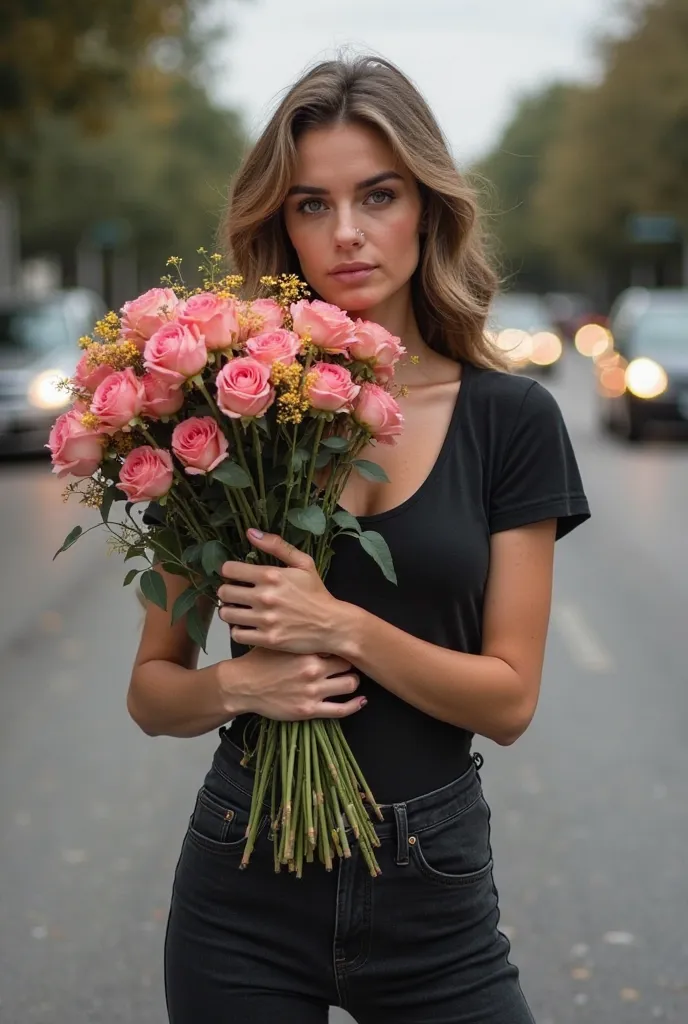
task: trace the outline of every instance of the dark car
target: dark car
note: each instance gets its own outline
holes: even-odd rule
[[[618,433],[633,442],[641,440],[652,422],[671,422],[688,426],[688,289],[664,290],[631,289],[621,297],[612,312],[611,327],[614,348],[599,360],[597,366],[598,391],[600,398],[600,420],[602,428]]]
[[[494,299],[490,309],[487,326],[499,348],[508,356],[513,370],[532,374],[553,375],[564,351],[559,333],[554,325],[546,302],[537,294],[513,292],[499,295]]]
[[[39,298],[17,294],[0,296],[0,454],[37,452],[46,444],[50,428],[56,418],[70,403],[70,395],[56,386],[58,380],[72,375],[80,355],[78,338],[92,331],[95,323],[107,310],[98,295],[88,290],[76,288],[53,292]]]

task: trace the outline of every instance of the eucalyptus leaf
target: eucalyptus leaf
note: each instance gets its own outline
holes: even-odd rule
[[[180,576],[187,578],[188,572],[185,566],[181,565],[178,562],[164,561],[161,564],[162,568],[169,574]]]
[[[141,570],[137,569],[131,569],[126,574],[123,582],[123,586],[127,586],[134,580]]]
[[[217,509],[217,510],[211,514],[209,521],[211,526],[219,527],[225,525],[229,522],[233,521],[234,515],[231,509],[227,506]]]
[[[326,450],[318,452],[315,462],[316,469],[324,469],[330,462],[334,453],[331,451]]]
[[[227,561],[229,557],[227,552],[223,545],[217,540],[212,540],[204,543],[201,555],[201,562],[203,569],[207,576],[212,576],[213,572],[218,574],[223,563]]]
[[[160,573],[152,569],[148,569],[141,575],[140,584],[141,590],[145,598],[155,604],[163,610],[167,611],[167,594],[165,582]]]
[[[300,529],[320,537],[325,532],[326,526],[326,518],[322,509],[319,506],[311,505],[305,508],[293,508],[289,510],[287,517],[290,523]]]
[[[55,554],[52,560],[54,561],[61,552],[65,551],[76,542],[83,532],[83,528],[79,525],[72,529],[65,539],[62,545]]]
[[[175,601],[171,615],[171,624],[174,625],[196,605],[199,595],[194,587],[188,587]]]
[[[303,467],[310,461],[311,454],[308,450],[302,447],[300,447],[295,450],[292,460],[289,452],[286,458],[287,463],[291,462],[294,472],[300,472]]]
[[[350,441],[345,438],[337,436],[331,436],[333,437],[326,438],[321,441],[322,446],[329,449],[334,452],[344,452],[350,450]]]
[[[103,522],[107,522],[112,505],[115,498],[116,490],[115,486],[112,485],[105,488],[100,507],[100,512]]]
[[[380,567],[386,579],[397,585],[397,579],[390,550],[385,540],[382,535],[375,531],[365,531],[360,534],[359,539],[362,547],[376,562]]]
[[[203,547],[203,544],[199,543],[195,543],[188,546],[182,553],[182,561],[188,564],[192,564],[200,561]]]
[[[196,603],[188,611],[186,615],[186,629],[188,634],[192,641],[206,653],[206,641],[210,622],[203,619]]]
[[[270,428],[265,415],[255,420],[256,425],[261,432],[270,440],[271,435]]]
[[[336,524],[343,529],[352,530],[359,534],[361,533],[361,527],[357,519],[347,511],[343,509],[339,509],[332,517]]]
[[[377,464],[371,461],[362,459],[356,459],[352,464],[356,469],[365,479],[377,482],[389,483],[389,478],[384,470]]]
[[[248,473],[240,466],[236,463],[226,459],[211,473],[214,479],[230,487],[235,488],[242,489],[250,487],[252,482]]]
[[[125,555],[124,560],[125,562],[133,558],[143,556],[145,549],[143,545],[137,544],[132,544],[128,549]]]

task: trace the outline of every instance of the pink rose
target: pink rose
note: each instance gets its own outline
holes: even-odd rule
[[[126,426],[136,417],[140,415],[145,397],[144,386],[141,378],[136,375],[131,367],[118,371],[113,371],[96,387],[91,404],[91,410],[99,419],[101,428],[107,433],[112,433]]]
[[[354,324],[344,311],[337,306],[318,300],[310,301],[302,300],[291,306],[294,329],[301,336],[308,333],[314,345],[328,353],[346,355],[354,338]]]
[[[125,303],[121,310],[122,320],[122,335],[124,339],[134,341],[141,351],[146,340],[150,338],[159,328],[172,319],[179,301],[173,290],[164,288],[152,288],[137,298]]]
[[[314,382],[307,390],[307,395],[314,410],[338,413],[351,411],[352,404],[361,390],[361,386],[354,383],[350,373],[345,367],[335,364],[323,362],[317,362],[311,367],[309,372],[315,372],[317,376]]]
[[[176,414],[184,403],[184,395],[183,391],[167,380],[150,373],[145,373],[141,379],[143,384],[145,397],[141,411],[141,415],[152,419],[158,419]]]
[[[377,384],[363,383],[353,410],[353,417],[356,422],[367,429],[375,440],[384,444],[395,444],[397,436],[401,434],[403,427],[403,418],[398,403],[390,394]]]
[[[270,367],[275,362],[279,362],[285,365],[292,365],[303,346],[301,339],[293,332],[281,329],[260,334],[250,338],[246,344],[246,352],[258,361]]]
[[[201,372],[207,362],[207,349],[199,329],[194,325],[188,325],[176,322],[171,322],[161,327],[146,343],[144,349],[144,365],[152,374],[166,380],[173,386],[179,388],[188,379]]]
[[[77,477],[87,477],[92,475],[101,463],[106,439],[104,434],[84,426],[80,419],[86,410],[73,408],[58,417],[50,432],[49,441],[46,447],[50,448],[53,471],[59,478],[69,474]]]
[[[88,352],[84,352],[78,363],[74,374],[73,381],[80,387],[92,392],[113,372],[112,367],[105,365],[98,365],[92,368],[88,364]]]
[[[225,364],[216,379],[217,403],[221,411],[232,418],[251,417],[261,417],[274,401],[275,393],[270,384],[270,368],[249,356],[236,358]]]
[[[237,303],[232,299],[220,297],[210,292],[193,295],[177,308],[177,318],[180,323],[196,326],[203,337],[208,350],[221,351],[229,349],[238,338],[239,326]]]
[[[133,449],[127,456],[121,468],[118,486],[126,494],[130,501],[156,500],[167,494],[173,482],[173,464],[171,454],[166,450],[145,445]]]
[[[186,472],[192,475],[209,473],[227,457],[228,447],[228,440],[219,428],[217,422],[210,416],[204,417],[191,417],[178,424],[173,431],[171,444],[173,452],[186,468]]]
[[[243,302],[239,303],[240,316],[244,321],[240,326],[239,341],[244,342],[249,338],[264,333],[273,331],[282,328],[284,320],[284,309],[273,299],[257,299],[250,302]]]
[[[374,322],[358,319],[354,325],[355,337],[349,351],[350,357],[355,360],[368,363],[374,371],[379,381],[388,382],[394,375],[394,365],[406,352],[399,338],[394,336],[380,325]]]

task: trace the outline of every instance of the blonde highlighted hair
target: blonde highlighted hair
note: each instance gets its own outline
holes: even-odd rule
[[[424,341],[433,349],[456,360],[480,366],[503,368],[506,361],[484,333],[488,309],[498,281],[485,255],[479,222],[477,194],[457,169],[432,111],[411,81],[391,63],[379,57],[361,56],[321,62],[304,74],[286,94],[261,135],[243,161],[233,183],[222,231],[235,270],[244,277],[246,293],[257,294],[261,276],[300,272],[299,261],[287,235],[282,212],[296,162],[298,137],[305,131],[338,123],[362,123],[377,130],[418,183],[423,205],[421,256],[411,283],[415,315]]]

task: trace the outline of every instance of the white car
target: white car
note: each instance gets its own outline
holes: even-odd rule
[[[77,341],[81,336],[91,333],[95,324],[107,311],[100,297],[89,290],[76,288],[56,291],[39,298],[15,293],[0,297],[0,454],[29,453],[40,451],[46,443],[52,423],[71,401],[67,392],[56,387],[58,380],[72,375],[81,354]]]

